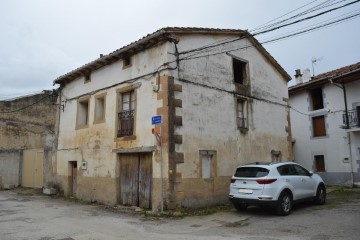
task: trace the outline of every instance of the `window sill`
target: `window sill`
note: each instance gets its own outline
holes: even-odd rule
[[[101,119],[103,120],[97,120],[92,123],[94,124],[98,124],[105,123],[105,119]]]
[[[89,125],[78,125],[80,126],[76,126],[75,130],[79,130],[84,129],[89,127]]]
[[[116,141],[127,141],[136,140],[136,135],[131,135],[133,136],[128,136],[118,137],[117,136]]]

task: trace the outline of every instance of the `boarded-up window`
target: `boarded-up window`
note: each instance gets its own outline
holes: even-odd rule
[[[315,157],[314,155],[316,170],[318,172],[325,172],[325,168],[324,155],[316,155]]]
[[[83,100],[79,100],[77,107],[77,122],[76,127],[84,127],[88,126],[88,119],[89,113],[88,115],[89,107],[89,99],[85,99]]]
[[[326,136],[325,119],[325,117],[323,116],[312,117],[313,129],[313,137],[315,137]]]
[[[212,156],[208,154],[204,154],[203,156],[202,154],[202,178],[203,178],[207,179],[212,177]]]
[[[247,78],[247,63],[239,60],[237,59],[233,59],[233,66],[234,80],[235,82],[240,84],[244,84]]]
[[[105,119],[105,96],[97,96],[99,97],[95,97],[95,108],[94,123],[96,123],[103,122]]]
[[[128,136],[132,136],[133,134],[134,126],[134,122],[135,100],[135,96],[134,91],[128,91],[130,92],[121,93],[119,98],[120,100],[119,104],[118,121],[118,132],[117,136],[119,137]]]
[[[312,109],[312,110],[316,110],[325,108],[324,107],[323,100],[322,88],[317,88],[312,90],[311,89],[310,95],[311,93]]]

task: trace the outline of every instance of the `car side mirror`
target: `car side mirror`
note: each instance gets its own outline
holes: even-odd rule
[[[307,176],[312,176],[313,175],[313,171],[309,171],[309,175]]]

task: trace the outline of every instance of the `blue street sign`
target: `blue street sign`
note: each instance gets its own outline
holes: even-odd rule
[[[155,125],[163,123],[162,122],[162,116],[160,115],[156,116],[153,116],[152,119],[152,125]]]

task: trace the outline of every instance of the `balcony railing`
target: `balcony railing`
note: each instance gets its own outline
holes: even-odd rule
[[[346,117],[346,112],[343,113],[343,122],[345,126],[345,128],[355,128],[360,127],[360,120],[359,122],[360,111],[356,110],[351,110],[347,112],[348,119],[349,123],[349,126],[347,126]]]
[[[131,136],[133,135],[134,121],[134,110],[130,110],[128,111],[122,111],[118,113],[118,127],[117,136],[120,137],[127,136]]]

